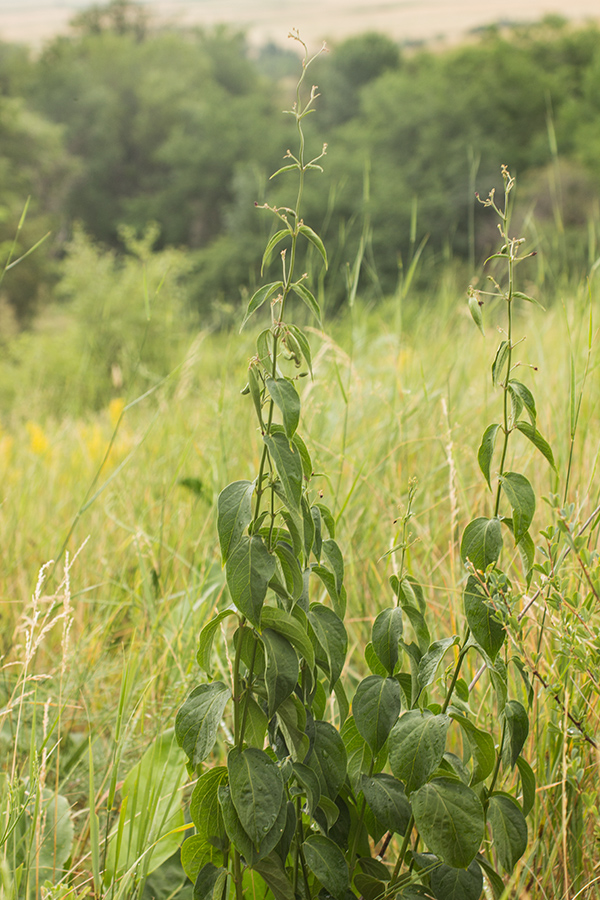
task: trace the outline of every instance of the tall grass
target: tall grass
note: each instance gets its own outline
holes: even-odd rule
[[[183,333],[175,328],[170,356],[179,362],[137,403],[138,381],[111,388],[103,408],[82,415],[78,389],[87,397],[93,368],[69,382],[71,393],[60,409],[47,398],[52,385],[39,382],[3,416],[0,437],[0,564],[3,574],[1,593],[0,743],[5,748],[0,833],[17,819],[30,833],[25,845],[39,867],[22,865],[32,887],[17,886],[20,859],[2,856],[2,897],[22,896],[61,874],[64,890],[99,890],[101,859],[95,857],[94,840],[117,827],[118,785],[173,716],[193,677],[179,662],[193,659],[197,634],[223,595],[224,581],[213,540],[217,490],[229,480],[252,477],[262,447],[258,433],[242,449],[236,434],[251,434],[250,423],[222,416],[230,396],[243,388],[250,347],[224,333]],[[457,528],[482,510],[475,451],[493,399],[483,371],[499,340],[493,328],[474,344],[462,285],[449,273],[432,298],[400,294],[371,309],[356,301],[350,313],[313,338],[320,394],[304,383],[304,426],[316,467],[335,474],[320,485],[340,521],[348,568],[351,678],[365,675],[363,648],[373,620],[388,598],[387,578],[395,563],[383,554],[398,541],[398,519],[412,476],[420,481],[412,527],[417,545],[407,551],[407,566],[427,588],[427,600],[442,624],[451,628],[460,613],[460,572],[457,565]],[[598,643],[597,520],[593,520],[566,560],[554,583],[535,600],[524,622],[522,640],[541,677],[533,677],[535,723],[528,752],[539,777],[533,839],[507,897],[600,897],[595,811],[597,803]],[[552,443],[560,477],[538,464],[525,442],[515,450],[537,494],[549,497],[550,505],[539,508],[532,533],[562,519],[576,533],[598,505],[600,429],[596,326],[588,311],[598,298],[597,281],[552,299],[548,313],[530,310],[522,328],[529,336],[528,359],[535,359],[539,427]],[[69,807],[75,834],[68,857],[61,856],[48,823]],[[40,845],[53,845],[46,871],[39,872]],[[132,880],[120,870],[111,889],[116,896]],[[567,508],[562,496],[570,462]],[[535,541],[538,547],[553,543],[552,535]],[[580,410],[574,431],[573,406]]]

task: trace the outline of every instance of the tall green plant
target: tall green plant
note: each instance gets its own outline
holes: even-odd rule
[[[402,525],[399,572],[390,579],[394,601],[376,616],[364,655],[371,672],[354,688],[351,711],[348,696],[345,572],[332,513],[314,486],[310,453],[298,431],[301,409],[297,379],[312,372],[311,348],[305,332],[289,318],[298,300],[320,321],[320,307],[295,265],[298,243],[308,240],[328,265],[322,239],[301,219],[305,177],[319,166],[326,149],[313,159],[306,154],[303,124],[319,93],[304,87],[311,60],[306,52],[292,114],[297,125],[299,149],[276,174],[293,173],[298,178],[294,207],[270,209],[280,225],[265,247],[263,270],[279,248],[282,277],[262,285],[250,299],[243,324],[269,300],[272,324],[259,334],[245,392],[252,399],[263,444],[256,479],[232,482],[219,495],[217,528],[231,601],[201,631],[197,660],[210,679],[195,687],[176,717],[176,735],[196,779],[189,811],[197,832],[182,845],[182,864],[194,884],[195,900],[258,896],[284,900],[364,897],[373,900],[433,896],[439,900],[478,900],[486,877],[497,898],[505,889],[498,868],[510,873],[527,846],[526,816],[533,804],[535,779],[521,752],[528,733],[528,713],[517,699],[509,699],[503,616],[511,583],[498,566],[503,521],[525,548],[533,509],[525,478],[503,470],[511,427],[509,400],[534,415],[530,394],[511,379],[512,332],[494,364],[495,381],[505,381],[504,445],[494,516],[470,523],[462,540],[462,553],[468,572],[464,597],[467,622],[462,636],[433,637],[429,631],[425,593],[404,566],[415,488],[411,485]],[[476,715],[461,669],[468,652],[484,659],[495,691]],[[215,645],[222,637],[230,671],[227,680],[214,680]],[[499,255],[509,260],[508,308],[515,297],[512,275],[517,244],[507,240]],[[514,781],[515,768],[520,776],[520,798],[501,789]],[[500,519],[500,497],[510,500],[513,517]],[[455,647],[453,664],[442,670],[443,658]],[[540,443],[534,423],[528,436]]]

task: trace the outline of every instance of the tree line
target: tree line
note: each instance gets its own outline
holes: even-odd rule
[[[20,325],[26,325],[52,296],[65,253],[77,226],[99,245],[124,253],[123,226],[140,235],[157,222],[155,248],[178,247],[190,254],[187,276],[191,303],[202,313],[218,302],[236,304],[257,280],[257,262],[271,223],[254,204],[277,204],[281,188],[268,177],[281,164],[281,148],[293,145],[293,122],[280,114],[289,103],[291,76],[298,64],[293,52],[270,46],[251,52],[243,34],[221,27],[213,30],[158,28],[143,8],[128,0],[115,0],[75,17],[69,35],[55,38],[38,54],[14,43],[0,43],[0,241],[7,256],[27,197],[32,197],[15,252],[24,251],[50,231],[50,236],[28,261],[7,274],[0,291]],[[600,32],[597,26],[573,27],[553,16],[533,25],[485,29],[457,48],[400,47],[385,35],[366,33],[341,42],[315,64],[313,76],[322,96],[305,129],[312,144],[327,141],[326,174],[313,182],[305,198],[306,217],[319,224],[332,252],[327,296],[342,303],[358,261],[362,263],[361,288],[376,295],[390,293],[422,241],[430,263],[451,258],[473,264],[495,236],[475,224],[480,213],[473,196],[478,186],[496,182],[503,162],[527,185],[520,198],[524,214],[534,209],[540,228],[557,225],[572,237],[572,266],[584,266],[581,235],[597,234],[596,199],[600,178]]]

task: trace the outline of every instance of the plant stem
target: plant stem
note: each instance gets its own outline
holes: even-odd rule
[[[458,658],[452,678],[444,703],[440,713],[445,714],[448,707],[458,679],[463,660],[468,650],[467,646],[470,636],[470,629],[467,628],[467,631]]]
[[[392,875],[391,882],[392,885],[397,883],[400,870],[404,862],[404,859],[407,851],[415,821],[414,816],[411,815],[405,834],[398,858]]]

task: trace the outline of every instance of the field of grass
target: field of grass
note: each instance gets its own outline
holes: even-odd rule
[[[0,564],[3,574],[0,601],[0,756],[9,761],[0,774],[0,828],[25,828],[28,812],[16,826],[10,819],[16,781],[36,786],[44,815],[32,833],[29,864],[4,865],[0,879],[2,899],[30,894],[63,865],[70,874],[57,885],[46,884],[46,897],[100,892],[103,857],[123,781],[155,738],[173,726],[175,712],[197,678],[196,645],[201,626],[228,602],[216,537],[216,497],[227,482],[255,476],[261,451],[248,397],[240,396],[253,343],[243,333],[186,333],[172,325],[172,372],[144,395],[118,394],[98,412],[80,413],[76,379],[59,415],[48,383],[27,382],[27,390],[3,416],[0,434]],[[372,309],[357,305],[323,332],[311,331],[316,380],[303,380],[303,430],[316,470],[330,473],[318,484],[338,520],[338,540],[345,553],[350,641],[349,688],[367,674],[363,650],[376,614],[391,601],[388,578],[397,563],[386,552],[398,542],[399,519],[411,479],[419,480],[407,566],[424,586],[435,632],[452,633],[461,617],[464,574],[458,550],[459,533],[474,515],[490,515],[491,500],[477,467],[477,449],[484,426],[500,414],[501,391],[493,392],[486,373],[499,340],[493,308],[487,314],[485,339],[476,331],[468,314],[461,277],[450,271],[439,281],[435,296],[393,298]],[[528,756],[538,780],[529,846],[507,887],[506,898],[600,898],[597,813],[600,620],[597,561],[600,437],[597,326],[589,311],[598,301],[598,281],[590,281],[543,300],[547,312],[530,305],[516,320],[520,352],[538,401],[538,427],[554,448],[557,476],[524,439],[510,448],[541,498],[532,530],[537,548],[547,546],[540,531],[563,517],[573,532],[588,525],[554,582],[537,571],[527,596],[533,598],[520,635],[534,692]],[[177,864],[165,862],[145,888],[161,898],[190,891]],[[125,874],[103,889],[115,897],[133,896],[139,889]],[[181,791],[183,760],[168,756],[174,797]],[[582,398],[566,497],[572,413]],[[60,842],[67,819],[74,828],[72,850],[60,856]],[[472,685],[473,708],[485,701],[483,680]],[[52,334],[35,336],[46,353],[52,345]],[[516,553],[510,576],[523,580]],[[477,674],[467,668],[462,674],[468,682]],[[80,362],[79,377],[83,390],[86,373]]]

